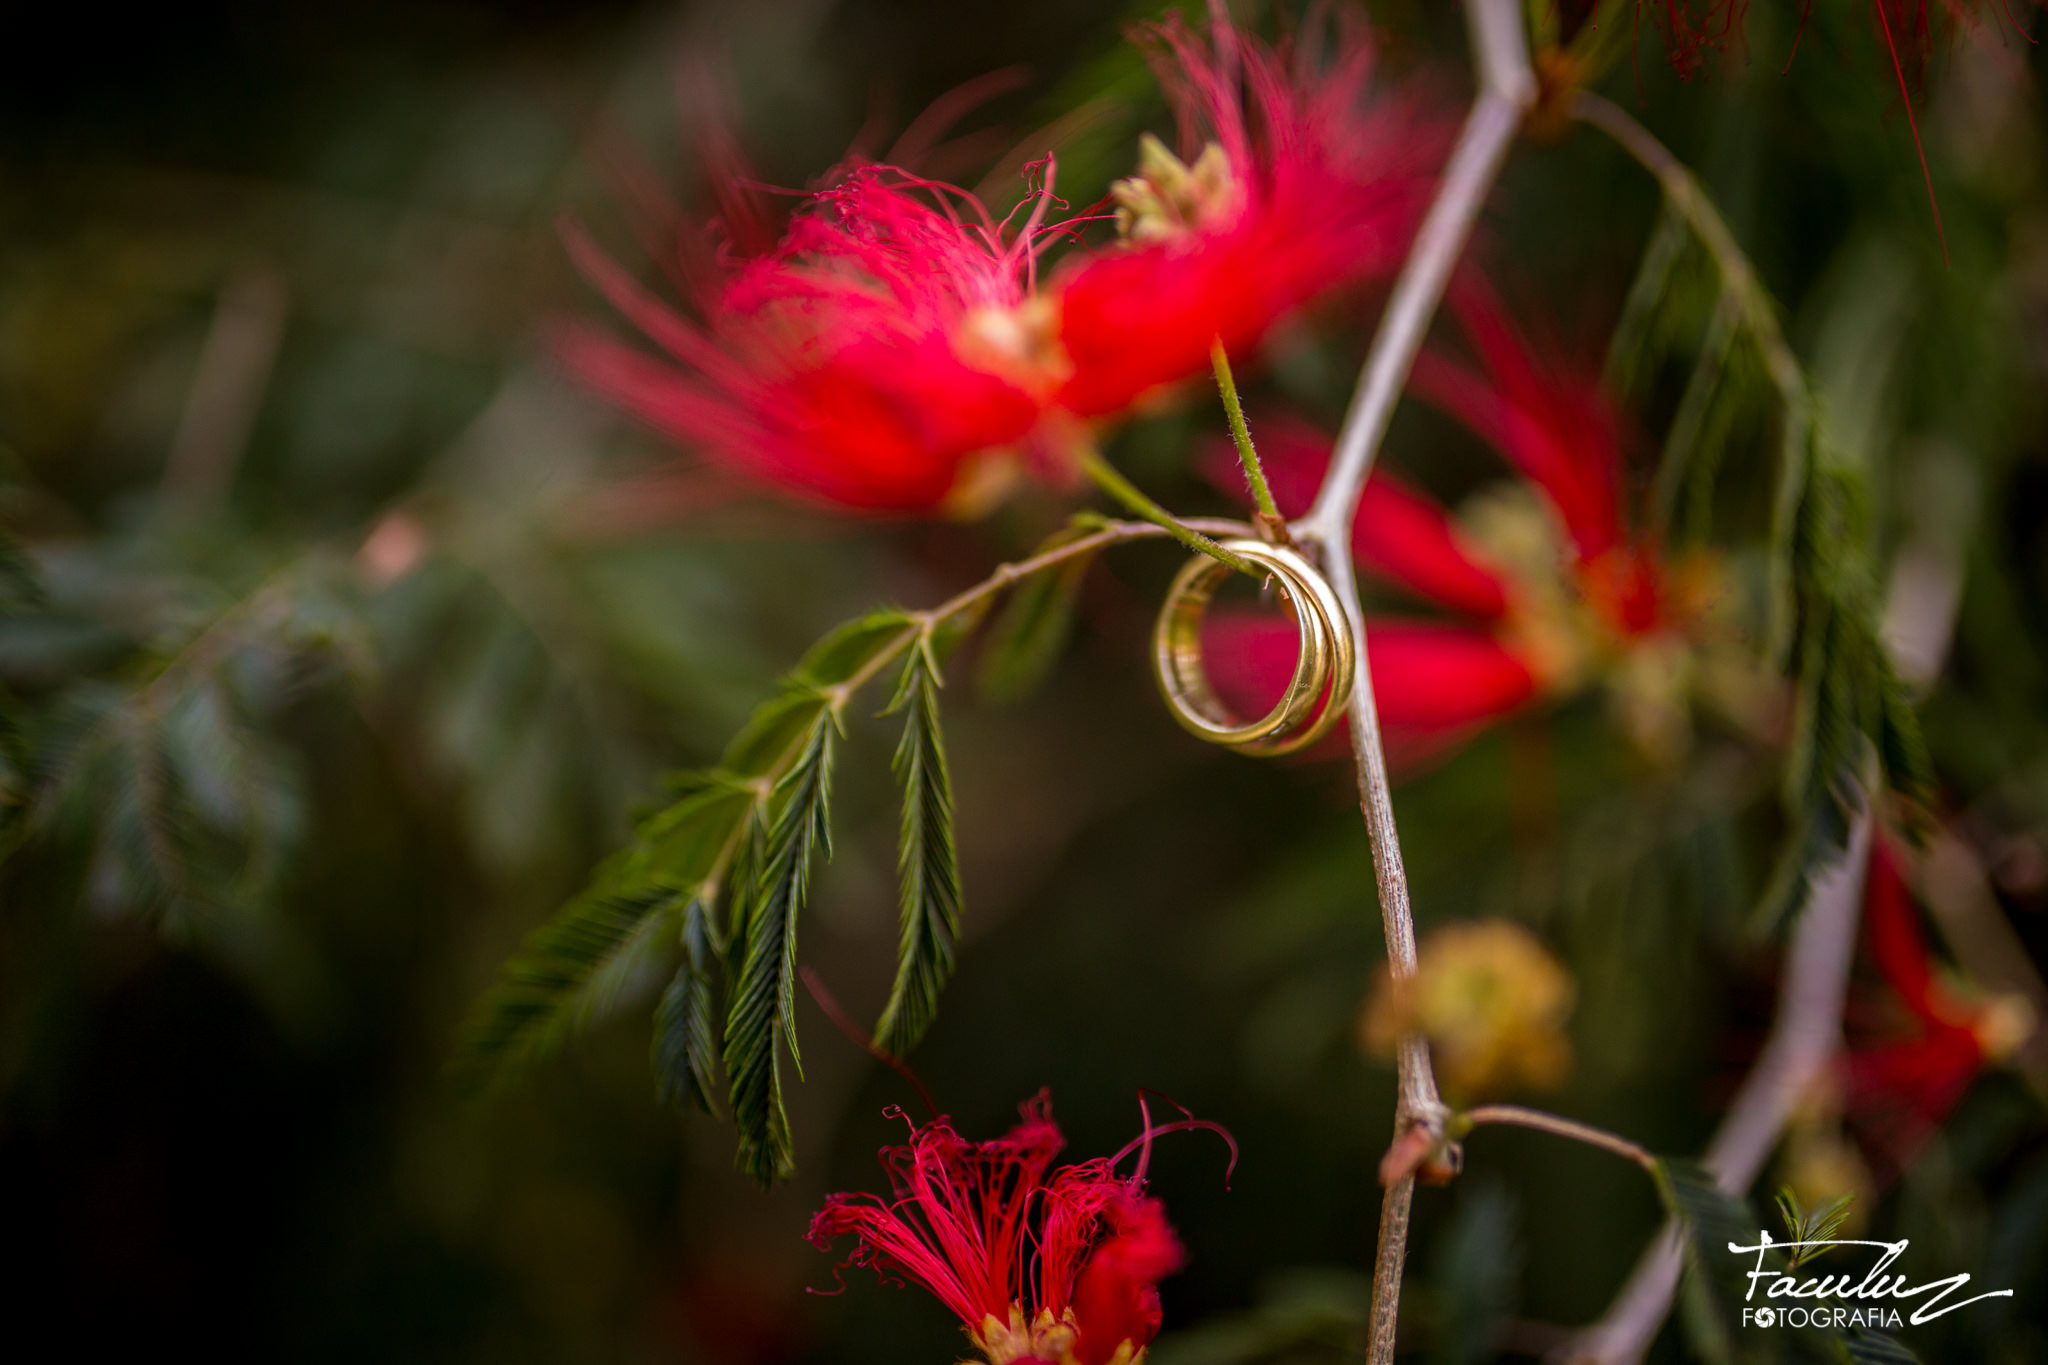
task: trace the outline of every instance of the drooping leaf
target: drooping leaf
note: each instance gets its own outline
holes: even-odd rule
[[[831,713],[822,711],[813,721],[798,757],[775,789],[771,829],[754,903],[745,921],[743,958],[730,1000],[724,1035],[724,1061],[729,1083],[729,1098],[739,1137],[737,1165],[764,1185],[792,1171],[792,1151],[779,1071],[778,1036],[800,1067],[793,1015],[798,917],[806,896],[813,858],[820,852],[830,857],[828,802],[836,727]]]
[[[1923,810],[1931,808],[1934,801],[1934,776],[1926,742],[1906,688],[1887,657],[1880,653],[1878,753],[1889,786]]]
[[[1659,332],[1667,329],[1659,319],[1673,293],[1672,278],[1682,256],[1691,248],[1690,232],[1681,214],[1666,199],[1661,202],[1657,225],[1649,238],[1610,341],[1604,373],[1605,385],[1618,395],[1626,395],[1642,383],[1645,374],[1661,356],[1662,346],[1656,343]]]
[[[900,1056],[916,1046],[936,1013],[938,996],[954,968],[962,895],[953,827],[953,794],[939,718],[937,669],[928,652],[916,647],[905,665],[891,709],[905,713],[905,728],[894,758],[894,769],[904,791],[898,859],[900,924],[897,973],[875,1033],[878,1046]]]
[[[1514,1310],[1522,1256],[1514,1195],[1501,1185],[1479,1184],[1462,1196],[1453,1222],[1444,1233],[1434,1257],[1432,1284],[1437,1296],[1437,1330],[1431,1337],[1430,1365],[1476,1365],[1496,1358]]]
[[[462,1087],[473,1092],[555,1051],[570,1033],[608,1012],[628,985],[672,949],[687,896],[670,886],[646,883],[625,888],[598,883],[534,932],[501,971],[499,981],[476,1003],[463,1030],[453,1069]]]
[[[983,645],[976,672],[977,691],[985,700],[1000,703],[1018,700],[1032,692],[1053,668],[1071,633],[1078,594],[1094,556],[1085,552],[1022,580],[1012,591],[999,612]],[[1041,543],[1036,553],[1044,553],[1086,534],[1085,527],[1070,525]]]
[[[679,1107],[692,1103],[707,1114],[718,1114],[717,1091],[719,1049],[713,952],[703,900],[694,898],[684,911],[682,931],[683,959],[657,1010],[652,1051],[657,1090],[663,1102]]]
[[[1698,1355],[1716,1365],[1744,1365],[1781,1358],[1779,1333],[1744,1328],[1742,1313],[1749,1286],[1746,1273],[1755,1266],[1755,1253],[1738,1257],[1730,1247],[1757,1245],[1764,1227],[1741,1200],[1722,1191],[1709,1171],[1690,1161],[1661,1159],[1655,1176],[1660,1195],[1680,1226],[1686,1259],[1685,1279],[1681,1287],[1681,1310],[1689,1339]],[[1764,1267],[1786,1270],[1784,1254],[1774,1251],[1764,1254]]]
[[[1815,434],[1802,468],[1806,480],[1792,513],[1785,556],[1791,601],[1787,658],[1795,689],[1794,732],[1786,763],[1783,793],[1789,832],[1758,912],[1758,923],[1774,929],[1802,902],[1815,876],[1845,853],[1854,820],[1871,798],[1870,784],[1882,777],[1910,796],[1923,801],[1930,777],[1918,723],[1880,641],[1874,573],[1870,566],[1870,522],[1859,474],[1830,453],[1822,435]]]

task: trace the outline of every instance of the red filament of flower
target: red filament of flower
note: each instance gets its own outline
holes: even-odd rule
[[[962,1139],[944,1117],[912,1128],[907,1144],[883,1149],[880,1158],[892,1186],[887,1197],[861,1193],[831,1195],[813,1221],[808,1238],[822,1250],[843,1234],[858,1239],[845,1264],[870,1266],[883,1276],[899,1273],[922,1284],[958,1316],[979,1343],[984,1329],[1043,1321],[1072,1328],[1071,1355],[1078,1365],[1105,1365],[1125,1343],[1141,1351],[1160,1326],[1157,1281],[1181,1267],[1185,1255],[1159,1201],[1146,1195],[1142,1164],[1132,1175],[1118,1175],[1117,1164],[1161,1133],[1212,1124],[1190,1119],[1155,1127],[1147,1121],[1138,1143],[1115,1156],[1052,1167],[1063,1140],[1043,1091],[1021,1107],[1021,1122],[1003,1138],[977,1143]]]

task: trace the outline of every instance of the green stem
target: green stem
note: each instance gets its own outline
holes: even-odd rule
[[[1211,358],[1218,387],[1226,412],[1232,436],[1257,509],[1277,521],[1280,516],[1250,435],[1224,345],[1219,337],[1212,343]]]
[[[1113,468],[1097,453],[1090,451],[1082,456],[1081,467],[1098,486],[1135,514],[1159,527],[1194,551],[1207,555],[1248,576],[1263,579],[1264,571],[1207,536],[1183,524]]]

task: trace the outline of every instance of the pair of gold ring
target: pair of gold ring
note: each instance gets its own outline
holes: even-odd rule
[[[1247,722],[1233,715],[1216,694],[1203,663],[1201,629],[1216,589],[1233,570],[1213,557],[1197,556],[1178,573],[1167,592],[1153,636],[1155,671],[1170,711],[1184,728],[1201,738],[1253,755],[1268,756],[1298,751],[1328,734],[1349,703],[1356,674],[1355,642],[1343,610],[1328,582],[1304,556],[1292,549],[1245,538],[1226,542],[1223,547],[1267,570],[1299,630],[1300,643],[1294,670],[1285,693],[1267,716]]]

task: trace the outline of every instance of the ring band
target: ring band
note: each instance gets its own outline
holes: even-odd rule
[[[1201,627],[1216,590],[1232,568],[1208,556],[1195,556],[1176,576],[1168,590],[1154,633],[1154,668],[1170,711],[1181,726],[1199,737],[1249,754],[1268,756],[1294,752],[1326,736],[1348,704],[1356,674],[1355,642],[1335,593],[1311,563],[1297,551],[1246,538],[1227,542],[1223,547],[1267,570],[1282,592],[1300,630],[1300,648],[1286,692],[1267,716],[1248,722],[1233,715],[1216,694],[1203,664]]]

